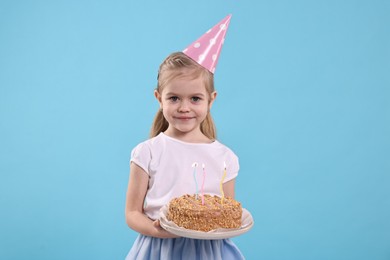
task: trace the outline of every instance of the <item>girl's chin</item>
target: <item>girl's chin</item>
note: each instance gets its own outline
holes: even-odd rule
[[[188,134],[199,133],[197,132],[201,130],[200,129],[192,127],[184,126],[178,126],[174,127],[174,129],[172,129],[171,128],[172,132],[175,132],[182,135],[183,134]]]

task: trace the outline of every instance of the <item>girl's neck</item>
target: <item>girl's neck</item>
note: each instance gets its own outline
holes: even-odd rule
[[[184,133],[176,131],[170,131],[169,129],[164,132],[163,133],[168,136],[175,139],[185,142],[190,143],[211,143],[215,141],[210,139],[201,132],[197,133]]]

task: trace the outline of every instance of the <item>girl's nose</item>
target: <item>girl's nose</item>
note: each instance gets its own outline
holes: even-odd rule
[[[187,101],[185,101],[185,100],[181,102],[178,110],[180,111],[178,112],[189,112],[190,108],[189,110],[189,105]]]

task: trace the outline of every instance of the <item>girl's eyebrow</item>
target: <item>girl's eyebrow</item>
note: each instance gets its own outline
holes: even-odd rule
[[[192,94],[192,96],[204,96],[204,94],[202,93],[194,93],[196,94]]]
[[[177,94],[172,92],[169,92],[164,95],[171,96],[174,95],[172,96],[177,96]]]
[[[165,94],[168,96],[180,96],[180,95],[173,92],[169,92]],[[189,95],[192,96],[200,96],[204,97],[205,95],[202,93],[193,93]]]

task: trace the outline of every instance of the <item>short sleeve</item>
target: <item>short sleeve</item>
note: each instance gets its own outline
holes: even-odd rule
[[[226,169],[227,175],[224,181],[224,183],[225,183],[237,177],[238,176],[239,168],[239,160],[235,153],[230,150],[227,157],[226,165]]]
[[[130,162],[134,162],[136,164],[140,167],[149,175],[149,167],[151,159],[151,152],[149,146],[144,143],[142,143],[138,145],[132,150],[131,155]]]

